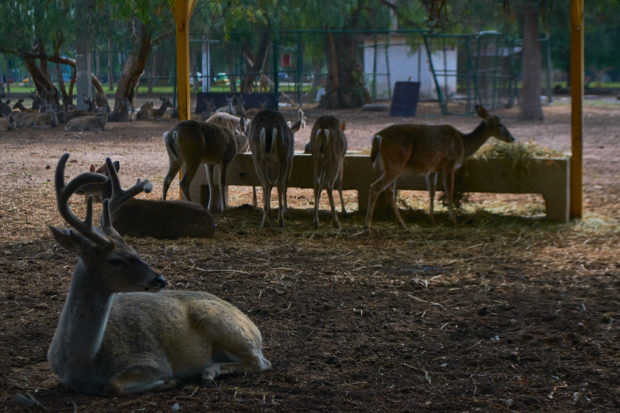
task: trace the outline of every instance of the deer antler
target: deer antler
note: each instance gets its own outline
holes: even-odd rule
[[[106,169],[111,181],[112,191],[109,202],[109,211],[112,213],[122,204],[136,195],[141,192],[149,193],[152,189],[152,184],[147,180],[142,181],[138,180],[137,183],[127,190],[122,190],[117,173],[110,158],[106,158]]]
[[[58,163],[55,176],[55,186],[57,198],[57,205],[59,213],[65,220],[69,224],[83,236],[97,244],[105,247],[111,245],[112,242],[106,237],[97,232],[92,225],[92,196],[88,197],[86,216],[84,221],[80,220],[70,209],[68,205],[69,198],[81,187],[87,184],[103,183],[108,179],[103,175],[89,172],[80,174],[65,185],[64,178],[64,174],[66,163],[70,155],[66,153],[63,154]]]

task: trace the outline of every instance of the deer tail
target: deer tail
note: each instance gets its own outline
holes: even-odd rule
[[[178,136],[178,131],[175,129],[164,133],[163,136],[165,145],[168,153],[178,159],[179,155],[177,148]]]
[[[381,135],[376,135],[372,137],[371,146],[371,156],[370,156],[372,167],[375,169],[380,168],[378,169],[383,169],[382,160],[380,154],[382,138]]]

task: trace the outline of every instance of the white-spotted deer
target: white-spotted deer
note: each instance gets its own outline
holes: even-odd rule
[[[250,131],[250,144],[254,165],[263,190],[263,216],[261,226],[266,227],[269,223],[269,214],[271,189],[276,185],[278,192],[278,226],[284,226],[284,217],[287,211],[287,192],[288,182],[292,170],[294,147],[294,135],[304,124],[303,112],[299,110],[300,116],[299,120],[289,127],[283,115],[273,110],[266,109],[259,112],[252,121]]]
[[[370,232],[374,208],[379,194],[386,191],[395,215],[401,227],[406,227],[395,202],[393,184],[401,173],[407,168],[425,174],[430,198],[430,219],[434,222],[434,198],[438,172],[443,172],[444,189],[447,195],[450,218],[455,225],[456,219],[453,208],[454,176],[456,170],[461,167],[464,160],[475,153],[491,136],[506,142],[514,142],[514,138],[497,116],[491,116],[482,106],[476,105],[477,114],[484,120],[471,133],[465,134],[449,125],[424,125],[406,124],[389,126],[378,133],[372,138],[371,162],[382,171],[381,176],[370,185],[368,209],[365,219],[365,231]]]
[[[120,234],[138,237],[151,237],[159,239],[174,239],[186,237],[212,237],[215,231],[216,225],[210,213],[200,205],[192,202],[181,200],[170,200],[166,201],[158,200],[132,198],[110,206],[111,221],[113,226]],[[119,161],[96,168],[91,164],[90,172],[106,174],[110,179],[102,184],[85,185],[75,193],[83,194],[87,197],[91,195],[100,201],[111,196],[113,191],[121,195],[127,192],[121,189],[120,182],[117,174],[120,168]],[[150,188],[145,188],[145,192],[150,192]]]
[[[314,191],[315,204],[313,216],[313,224],[316,229],[319,224],[319,203],[322,190],[325,188],[327,192],[331,209],[333,225],[338,228],[339,224],[333,197],[333,189],[335,185],[339,193],[342,207],[342,215],[346,213],[342,191],[342,179],[344,158],[347,150],[347,139],[344,133],[345,127],[345,123],[339,121],[336,117],[329,115],[319,117],[312,128],[309,149],[312,154],[313,165]]]
[[[223,374],[261,371],[270,368],[270,362],[262,355],[262,336],[256,325],[239,309],[214,295],[200,291],[162,291],[167,281],[150,267],[117,233],[110,221],[109,204],[115,201],[115,193],[110,200],[104,200],[99,230],[92,223],[92,201],[88,202],[85,220],[81,220],[68,207],[69,198],[79,186],[106,181],[106,177],[99,174],[83,173],[65,185],[64,176],[65,165],[69,155],[65,154],[61,157],[56,169],[55,182],[58,210],[72,230],[49,226],[59,244],[79,257],[57,328],[48,351],[48,362],[63,384],[80,393],[123,395],[173,389],[180,380],[198,376],[207,382]],[[140,191],[145,181],[131,188],[129,192]]]
[[[219,167],[219,184],[220,206],[221,212],[225,214],[226,208],[225,188],[227,167],[237,153],[237,144],[232,132],[226,128],[212,123],[192,120],[180,121],[172,130],[164,133],[164,141],[169,157],[169,168],[163,183],[163,195],[161,199],[165,200],[168,189],[174,177],[183,166],[180,185],[184,198],[191,201],[189,190],[190,184],[200,164],[204,162],[207,166],[207,180],[210,192],[210,197],[207,209],[212,212],[214,196],[214,190],[212,182],[215,164]]]
[[[104,130],[105,125],[107,122],[108,117],[108,113],[103,107],[98,113],[90,115],[83,116],[79,116],[71,119],[65,124],[65,131],[100,131]]]

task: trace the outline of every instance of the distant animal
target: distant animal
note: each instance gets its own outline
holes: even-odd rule
[[[137,114],[137,119],[142,120],[154,120],[162,118],[168,108],[172,107],[172,104],[168,98],[164,97],[159,97],[162,102],[159,108],[155,109],[152,102],[148,102],[143,105],[140,109]]]
[[[17,102],[13,105],[13,110],[18,110],[24,112],[37,112],[38,114],[39,110],[37,109],[30,109],[26,108],[23,104],[24,100],[24,98],[19,98]]]
[[[65,131],[100,131],[104,130],[105,124],[107,123],[108,115],[107,111],[103,108],[101,111],[93,115],[81,116],[70,119],[65,125]]]
[[[215,103],[213,99],[208,99],[206,102],[206,106],[204,110],[201,113],[201,120],[206,122],[208,118],[214,113],[215,107]],[[176,114],[176,116],[171,115],[171,117],[179,118],[178,117],[178,110],[179,109],[175,108]]]
[[[263,190],[263,216],[261,226],[265,227],[269,225],[270,193],[272,188],[276,185],[278,192],[278,225],[283,226],[287,208],[287,189],[293,165],[294,135],[303,125],[303,111],[299,111],[299,120],[289,127],[283,115],[278,112],[268,109],[259,112],[252,121],[249,135],[251,151],[255,169]]]
[[[380,177],[370,185],[368,209],[365,220],[365,231],[370,232],[374,208],[379,194],[386,190],[395,215],[401,227],[405,226],[394,199],[393,188],[394,182],[406,168],[425,174],[430,198],[430,219],[434,222],[434,199],[437,176],[439,172],[443,172],[444,189],[447,195],[450,218],[456,225],[456,219],[453,208],[454,176],[456,170],[461,167],[464,160],[472,155],[491,137],[512,143],[514,138],[497,116],[492,116],[481,106],[477,105],[476,110],[482,121],[475,130],[468,134],[462,133],[450,125],[428,125],[410,124],[392,125],[380,131],[372,138],[371,161],[382,172]]]
[[[14,115],[9,115],[5,117],[0,117],[0,131],[16,130],[15,120],[13,116]]]
[[[189,189],[192,180],[200,164],[204,162],[207,166],[207,180],[210,192],[208,210],[212,211],[214,204],[214,189],[213,184],[214,168],[217,164],[219,171],[219,185],[220,207],[223,214],[226,210],[226,204],[225,191],[227,167],[237,153],[237,144],[232,132],[226,128],[213,123],[190,120],[180,121],[172,130],[164,133],[164,142],[169,158],[169,168],[163,183],[163,195],[161,199],[165,200],[168,189],[174,177],[182,166],[182,174],[180,185],[184,198],[191,201]]]
[[[12,111],[12,109],[10,105],[11,100],[9,99],[2,101],[0,98],[0,116],[3,117],[8,116]]]
[[[224,112],[234,115],[238,114],[234,104],[235,97],[233,96],[226,96],[227,105],[220,107],[215,110],[215,112]]]
[[[63,384],[76,392],[98,395],[123,395],[175,389],[180,380],[197,377],[209,382],[221,375],[264,371],[272,365],[263,355],[261,333],[255,324],[238,308],[214,295],[202,291],[162,290],[168,283],[126,243],[113,227],[110,215],[110,205],[143,190],[150,183],[142,181],[120,194],[113,192],[112,197],[104,200],[98,229],[93,225],[92,198],[87,204],[85,220],[79,219],[69,207],[69,199],[76,189],[85,185],[104,182],[107,178],[100,174],[84,173],[65,184],[64,173],[69,154],[64,154],[59,161],[54,175],[58,212],[73,229],[49,227],[58,244],[79,256],[59,321],[47,354],[51,368]],[[108,158],[105,165],[112,165]]]
[[[314,205],[313,224],[316,229],[319,224],[319,203],[322,190],[326,188],[330,204],[332,216],[332,224],[338,228],[339,224],[332,192],[335,185],[339,193],[342,207],[342,215],[346,213],[342,190],[342,179],[344,158],[347,150],[347,139],[344,133],[345,127],[345,122],[340,122],[335,116],[325,115],[318,118],[312,129],[309,147],[313,162],[313,174],[315,206]]]
[[[28,111],[24,112],[18,111],[12,112],[15,122],[16,128],[44,128],[57,126],[59,123],[55,110],[51,110],[44,112],[30,112]]]

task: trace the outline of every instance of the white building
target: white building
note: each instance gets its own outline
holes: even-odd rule
[[[435,83],[430,66],[427,52],[423,42],[411,46],[408,42],[405,34],[392,34],[388,37],[384,35],[370,36],[364,41],[363,56],[365,78],[369,92],[373,97],[373,79],[376,79],[375,89],[376,99],[381,100],[389,99],[397,81],[420,81],[420,100],[436,100],[437,96]],[[434,51],[432,55],[433,64],[443,96],[451,96],[456,94],[457,78],[457,48],[450,49]],[[388,90],[388,78],[390,87]]]

